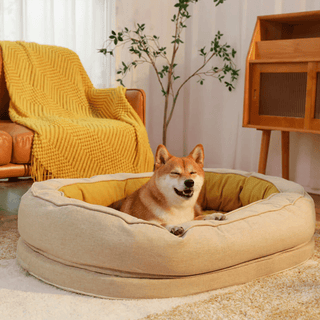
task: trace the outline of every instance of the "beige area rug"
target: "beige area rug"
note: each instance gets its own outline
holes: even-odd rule
[[[0,220],[0,260],[7,259],[11,259],[16,257],[16,254],[17,242],[19,238],[19,234],[17,230],[17,217],[15,216],[10,216],[6,219]]]
[[[113,320],[146,319],[160,320],[181,319],[217,319],[249,319],[256,320],[265,319],[316,320],[320,319],[320,222],[317,222],[317,227],[315,235],[316,245],[316,252],[312,258],[298,267],[239,286],[235,286],[189,297],[179,298],[151,300],[111,300],[94,298],[66,292],[44,283],[27,274],[16,264],[15,257],[16,244],[19,236],[17,230],[17,223],[15,219],[2,222],[0,237],[0,319],[89,319],[109,319]]]

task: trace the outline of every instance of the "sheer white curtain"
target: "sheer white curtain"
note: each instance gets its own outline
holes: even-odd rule
[[[249,171],[257,171],[260,148],[261,132],[254,129],[242,128],[245,62],[257,16],[264,15],[316,10],[320,10],[320,2],[316,0],[227,0],[216,8],[212,0],[202,0],[190,6],[190,13],[192,17],[189,21],[184,38],[185,44],[181,46],[178,56],[179,74],[183,80],[199,65],[199,49],[209,44],[219,29],[224,35],[222,41],[227,42],[237,50],[236,61],[237,67],[241,69],[241,75],[237,83],[235,92],[230,92],[215,79],[208,79],[202,87],[192,79],[184,88],[169,127],[168,150],[176,155],[186,155],[198,143],[203,143],[205,151],[205,167],[233,168]],[[136,23],[145,23],[147,33],[160,36],[160,45],[169,46],[175,29],[171,20],[175,10],[173,6],[178,0],[163,0],[159,1],[141,0],[117,0],[117,30],[126,26],[130,28]],[[320,193],[320,135],[296,133],[290,133],[290,179],[303,185],[308,191]],[[147,92],[147,128],[153,152],[161,141],[163,111],[164,101],[152,67],[147,65],[136,68],[125,80],[126,87],[139,87]],[[272,132],[267,168],[267,174],[281,176],[281,163],[280,132]],[[129,61],[130,55],[124,54],[117,56],[117,65],[121,60]]]
[[[79,56],[91,80],[96,87],[100,88],[109,87],[114,85],[114,63],[113,59],[107,58],[98,53],[98,49],[102,47],[104,42],[114,27],[115,23],[115,0],[0,0],[0,40],[10,40],[12,41],[21,40],[43,44],[56,45],[66,47],[76,52]]]

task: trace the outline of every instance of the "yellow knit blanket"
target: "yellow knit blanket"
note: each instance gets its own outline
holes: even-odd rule
[[[9,110],[10,120],[27,127],[35,132],[32,150],[32,176],[35,180],[40,181],[50,178],[73,178],[90,177],[94,175],[122,172],[131,172],[135,173],[153,170],[153,157],[146,130],[142,122],[125,97],[125,90],[122,86],[114,89],[95,89],[83,67],[78,56],[71,50],[55,46],[41,45],[34,43],[2,41],[1,43],[6,82],[11,100]]]

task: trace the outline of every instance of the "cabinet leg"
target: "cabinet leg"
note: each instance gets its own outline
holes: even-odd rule
[[[287,131],[281,131],[281,137],[282,155],[282,177],[288,180],[289,180],[289,132]]]
[[[258,172],[264,174],[265,174],[266,170],[267,160],[269,148],[270,140],[271,130],[263,130],[262,132],[261,143],[260,156],[259,161],[259,165]]]

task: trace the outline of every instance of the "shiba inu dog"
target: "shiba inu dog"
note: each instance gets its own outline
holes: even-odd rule
[[[153,175],[148,182],[125,199],[119,210],[141,219],[149,221],[157,222],[164,226],[172,233],[176,235],[181,235],[184,231],[178,224],[196,219],[201,219],[202,210],[200,206],[197,202],[204,180],[204,173],[203,169],[204,157],[204,152],[202,144],[198,144],[187,157],[180,158],[171,155],[164,145],[159,145],[156,152],[155,159],[155,170]],[[204,219],[215,219],[222,220],[223,216],[214,214]]]

